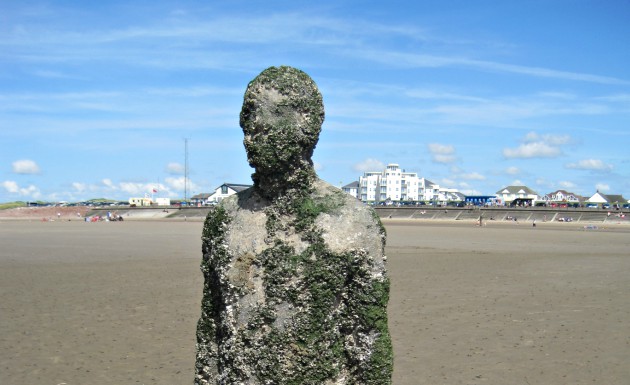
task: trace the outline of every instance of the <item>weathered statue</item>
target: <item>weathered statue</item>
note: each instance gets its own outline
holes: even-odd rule
[[[202,236],[203,257],[201,268],[205,278],[201,314],[197,331],[196,384],[390,384],[393,359],[386,313],[389,293],[389,281],[386,275],[384,250],[385,230],[372,209],[334,187],[318,179],[311,159],[324,119],[322,96],[313,80],[302,71],[289,67],[272,67],[265,70],[248,85],[240,118],[249,163],[255,170],[253,187],[223,201],[206,218]]]

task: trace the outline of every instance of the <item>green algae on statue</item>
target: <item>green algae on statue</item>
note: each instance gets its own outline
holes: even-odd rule
[[[389,281],[386,274],[384,250],[385,230],[373,210],[347,194],[317,178],[311,158],[324,120],[323,99],[315,83],[306,73],[292,67],[270,67],[248,84],[240,117],[249,164],[255,169],[253,187],[223,201],[206,219],[202,236],[204,286],[200,318],[197,330],[197,352],[195,384],[391,384],[393,358],[386,313],[389,296]]]

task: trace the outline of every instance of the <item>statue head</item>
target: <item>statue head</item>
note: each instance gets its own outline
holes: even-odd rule
[[[311,158],[318,140],[324,118],[323,99],[315,83],[306,73],[292,67],[283,66],[268,68],[250,82],[245,93],[240,119],[240,124],[244,133],[244,143],[250,165],[256,169],[253,175],[254,184],[265,196],[272,197],[280,195],[287,191],[307,187],[316,176]]]

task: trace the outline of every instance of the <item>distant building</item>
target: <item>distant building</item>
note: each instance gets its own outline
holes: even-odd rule
[[[629,201],[621,195],[615,194],[604,194],[597,191],[594,195],[587,199],[586,202],[587,203],[597,204],[598,206],[609,205],[614,208],[618,208],[627,203],[629,203]]]
[[[557,191],[549,193],[542,197],[542,200],[546,205],[554,207],[557,206],[573,206],[580,205],[584,201],[584,197],[565,190],[557,190]]]
[[[360,191],[358,196],[361,201],[366,202],[406,201],[418,201],[418,195],[419,179],[416,173],[409,173],[401,170],[398,164],[391,163],[387,165],[386,169],[382,171],[366,172],[360,178],[359,183]]]
[[[496,203],[496,196],[474,195],[475,196],[470,195],[465,197],[464,200],[466,204],[476,206],[484,206],[495,205]]]
[[[342,191],[356,198],[358,198],[359,194],[359,183],[358,181],[354,181],[342,187]]]
[[[451,202],[464,202],[466,197],[464,194],[455,189],[445,188],[439,188],[439,196],[438,200],[442,203]]]
[[[152,199],[148,197],[144,197],[140,198],[136,197],[131,197],[133,198],[129,198],[129,205],[132,207],[144,207],[151,206],[153,203]]]
[[[208,200],[212,193],[202,193],[194,195],[193,195],[190,199],[192,205],[196,206],[201,205],[206,205],[208,204]]]
[[[418,201],[434,202],[445,201],[446,195],[446,189],[441,189],[439,185],[428,180],[424,178],[420,178],[418,184]],[[440,193],[442,190],[442,194]]]
[[[420,201],[431,202],[461,201],[465,197],[455,189],[440,188],[440,186],[424,178],[420,178],[416,172],[407,172],[400,168],[398,164],[389,163],[384,171],[376,171],[366,172],[360,177],[359,182],[357,196],[360,200],[367,203],[392,202],[416,202]]]
[[[157,206],[170,206],[171,204],[170,198],[164,198],[160,197],[155,199],[155,202]]]
[[[497,203],[508,206],[533,206],[536,201],[542,200],[538,193],[526,186],[508,186],[496,192]]]
[[[198,196],[195,196],[195,202],[202,205],[215,204],[228,197],[252,187],[252,185],[229,183],[225,183],[220,186],[216,188],[214,192],[206,194],[198,194]]]

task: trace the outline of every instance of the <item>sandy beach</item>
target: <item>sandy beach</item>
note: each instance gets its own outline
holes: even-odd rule
[[[583,225],[539,223],[537,227],[495,222],[481,228],[469,223],[406,220],[386,221],[388,266],[392,283],[389,311],[395,358],[394,385],[445,384],[625,384],[630,377],[630,226],[600,226],[593,230],[585,230]],[[198,267],[201,256],[201,221],[136,221],[88,223],[80,221],[0,220],[0,384],[14,385],[33,384],[71,385],[96,384],[192,384],[195,355],[195,327],[199,314],[202,279]]]

